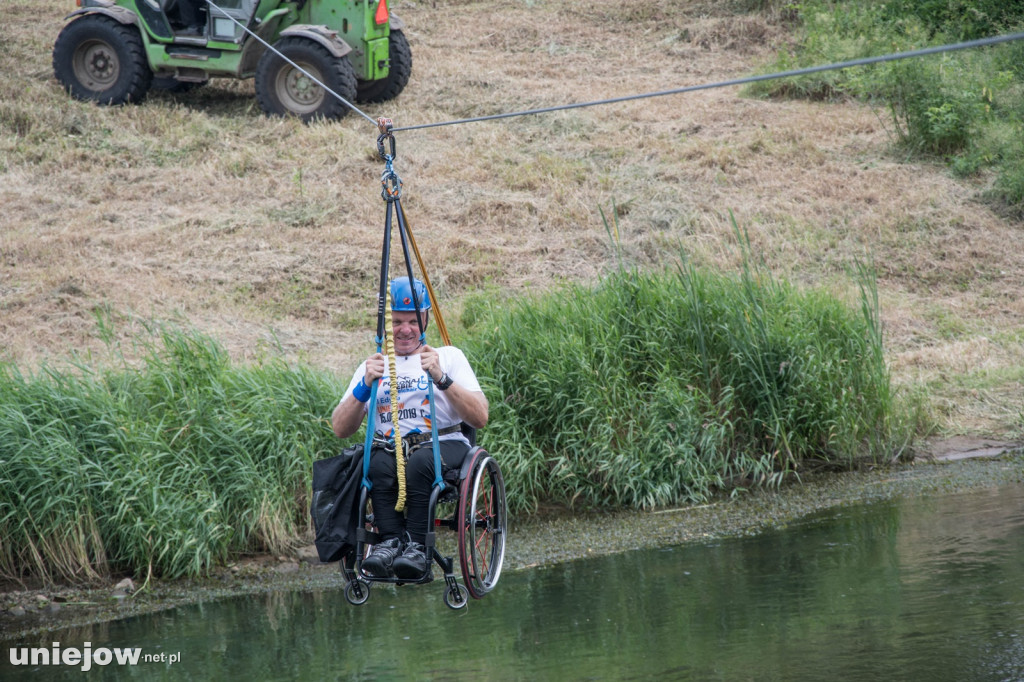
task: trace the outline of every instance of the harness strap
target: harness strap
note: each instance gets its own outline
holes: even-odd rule
[[[407,436],[402,439],[405,452],[411,451],[413,447],[422,443],[432,440],[433,436],[432,433],[420,433]],[[395,442],[389,438],[385,438],[375,434],[372,441],[374,445],[383,449],[388,452],[395,452]],[[438,436],[459,432],[461,431],[461,425],[454,425],[437,431]]]
[[[401,205],[402,183],[392,165],[396,156],[392,120],[382,117],[377,121],[380,134],[377,140],[378,155],[386,162],[381,176],[382,196],[386,204],[385,229],[380,278],[381,294],[378,298],[378,325],[375,340],[378,345],[378,351],[386,354],[390,367],[390,402],[392,418],[392,432],[398,482],[398,496],[395,511],[404,511],[406,496],[406,487],[403,448],[404,443],[400,433],[396,359],[393,341],[392,307],[388,273],[391,256],[392,226],[393,208],[397,208],[396,217],[407,273],[411,283],[413,279],[412,266],[407,241],[411,242],[431,300],[437,301],[421,256],[406,222],[404,211]],[[459,426],[437,431],[433,382],[428,382],[428,394],[435,475],[434,487],[443,488],[439,442],[439,435],[453,432]],[[363,479],[362,486],[369,490],[372,484],[369,478],[369,464],[371,447],[375,439],[369,426],[373,415],[368,421],[364,446]],[[435,302],[435,316],[444,344],[451,345],[439,308]],[[382,382],[374,382],[371,392],[370,405],[376,410],[377,386]],[[425,331],[422,318],[418,315],[421,343],[425,343]],[[413,287],[414,308],[419,310],[419,304]],[[384,348],[379,347],[383,340]]]
[[[422,433],[420,434],[413,434],[406,437],[404,439],[407,445],[415,445],[432,439],[432,434],[428,433]],[[457,424],[436,431],[438,436],[459,432],[461,429],[461,425]]]

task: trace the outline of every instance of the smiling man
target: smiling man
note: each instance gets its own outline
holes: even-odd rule
[[[434,397],[440,453],[444,472],[460,467],[471,445],[459,427],[462,422],[473,428],[485,427],[488,417],[488,402],[470,365],[462,351],[453,346],[433,348],[424,343],[431,305],[426,287],[419,280],[400,277],[391,282],[393,341],[396,358],[399,430],[404,444],[407,501],[404,514],[394,509],[398,499],[397,469],[393,445],[394,433],[392,418],[390,375],[387,357],[379,352],[369,356],[355,372],[344,396],[332,413],[332,428],[339,439],[355,434],[366,415],[373,382],[379,382],[376,399],[368,427],[375,434],[370,463],[371,497],[375,522],[382,539],[362,563],[363,569],[373,577],[415,580],[424,576],[430,563],[423,546],[427,526],[430,494],[435,479],[428,393],[430,381],[434,384]],[[420,311],[416,310],[414,299],[420,302]]]

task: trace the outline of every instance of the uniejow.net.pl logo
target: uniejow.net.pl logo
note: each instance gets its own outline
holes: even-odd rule
[[[122,666],[132,666],[151,663],[164,663],[169,666],[181,661],[180,652],[174,653],[162,652],[155,654],[144,654],[140,648],[99,647],[93,648],[90,642],[84,642],[81,647],[62,647],[60,643],[54,642],[51,647],[9,647],[9,661],[12,666],[38,667],[43,666],[61,666],[76,667],[84,671],[97,667],[113,665]]]

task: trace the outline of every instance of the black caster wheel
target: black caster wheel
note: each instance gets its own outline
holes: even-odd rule
[[[347,583],[344,592],[345,599],[352,605],[360,605],[365,603],[368,599],[370,595],[370,582],[358,578]]]
[[[467,589],[461,583],[451,587],[445,591],[443,599],[446,606],[454,610],[465,608],[468,603],[469,594]]]

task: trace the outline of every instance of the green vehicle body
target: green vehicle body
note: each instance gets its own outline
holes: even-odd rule
[[[342,97],[352,96],[358,101],[382,101],[394,97],[404,88],[411,66],[411,54],[401,32],[403,23],[389,11],[386,0],[215,0],[207,6],[206,19],[200,34],[184,34],[174,18],[178,0],[78,0],[80,7],[71,13],[54,50],[54,67],[57,77],[74,96],[112,105],[141,99],[134,93],[122,98],[91,95],[91,89],[82,94],[82,63],[91,58],[94,63],[86,63],[86,70],[107,62],[90,55],[93,43],[108,43],[108,56],[132,66],[124,53],[117,54],[115,42],[104,25],[102,35],[70,38],[76,45],[62,45],[62,37],[80,19],[92,16],[91,23],[110,21],[136,29],[155,83],[202,84],[212,77],[255,78],[268,47],[287,43],[311,47],[326,59],[346,60],[357,83],[358,92],[340,93]],[[310,112],[292,110],[285,104],[267,113],[304,115]],[[131,43],[136,44],[133,35],[120,31]],[[400,39],[400,54],[394,55],[396,39]],[[289,74],[281,73],[280,82]],[[393,58],[400,60],[396,68]]]

